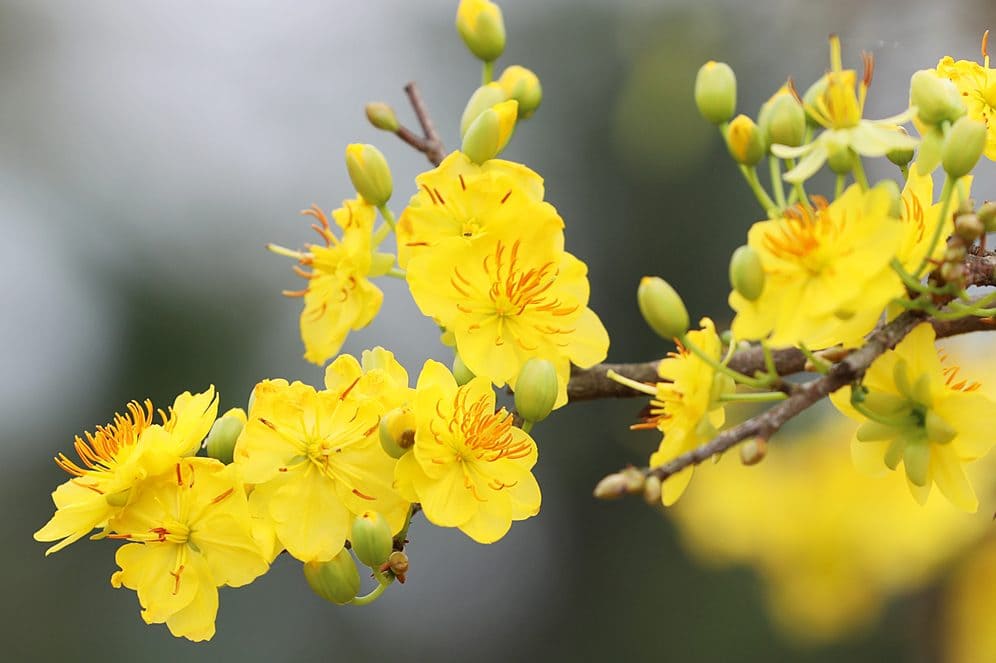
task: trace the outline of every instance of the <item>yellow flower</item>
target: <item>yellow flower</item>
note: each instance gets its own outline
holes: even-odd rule
[[[408,386],[409,379],[407,372],[390,351],[379,346],[369,350],[364,350],[359,363],[352,355],[341,355],[327,367],[325,375],[326,390],[339,397],[357,402],[374,401],[380,403],[382,413],[404,405],[412,400],[415,391]]]
[[[297,291],[284,291],[285,296],[304,297],[304,308],[300,320],[302,340],[305,346],[305,359],[320,365],[339,351],[350,330],[358,330],[371,322],[381,307],[384,293],[368,279],[386,273],[393,263],[393,255],[374,252],[372,229],[376,210],[361,198],[343,201],[343,207],[332,211],[333,218],[342,230],[342,240],[334,236],[325,213],[315,206],[303,213],[319,221],[313,227],[324,241],[324,245],[309,244],[302,253],[274,245],[267,247],[273,252],[298,260],[301,266],[312,268],[310,272],[295,265],[295,272],[308,280],[307,288]]]
[[[771,344],[776,346],[803,344],[814,350],[839,344],[850,347],[860,344],[865,334],[872,330],[889,301],[903,294],[901,282],[888,263],[898,252],[903,236],[903,224],[890,216],[891,196],[885,189],[874,188],[864,193],[854,184],[830,205],[819,199],[812,214],[800,207],[787,210],[782,217],[755,223],[748,233],[748,243],[759,255],[765,274],[765,285],[759,298],[751,302],[735,291],[730,293],[729,304],[737,313],[731,329],[738,339],[759,339],[768,336]]]
[[[137,590],[145,623],[166,623],[173,635],[198,641],[211,639],[215,632],[215,619],[218,607],[218,586],[242,587],[267,571],[268,565],[252,536],[247,502],[243,486],[235,474],[236,468],[208,458],[188,458],[176,463],[175,470],[143,483],[138,498],[111,522],[112,538],[132,541],[117,550],[116,560],[121,569],[110,578],[113,586]]]
[[[725,412],[716,397],[722,392],[735,390],[731,378],[719,373],[701,358],[690,352],[679,344],[678,351],[660,362],[657,372],[663,381],[656,384],[656,399],[651,402],[650,419],[644,424],[638,424],[635,428],[655,427],[665,434],[658,449],[650,458],[650,466],[656,467],[711,440],[725,421]],[[688,332],[688,339],[717,363],[721,358],[721,343],[711,319],[703,318],[700,322],[701,330]],[[662,501],[665,507],[675,503],[684,491],[691,479],[695,467],[691,466],[668,478],[662,485]]]
[[[886,467],[893,470],[903,463],[909,488],[918,501],[925,502],[933,484],[956,506],[972,513],[978,508],[978,501],[962,466],[987,454],[995,442],[992,435],[990,416],[996,401],[976,382],[958,381],[958,367],[944,367],[934,344],[934,329],[927,323],[916,328],[891,351],[886,352],[871,365],[862,382],[863,390],[852,399],[850,387],[833,394],[832,401],[845,415],[863,422],[852,441],[852,457],[860,469],[872,473],[883,473]]]
[[[511,415],[503,409],[495,412],[495,393],[486,378],[476,378],[459,388],[449,370],[440,363],[430,360],[425,363],[416,387],[415,413],[417,425],[413,450],[399,459],[396,470],[396,482],[403,496],[412,501],[419,500],[428,520],[438,526],[458,528],[477,542],[490,543],[502,538],[510,529],[512,521],[523,520],[538,513],[541,500],[539,487],[531,471],[537,460],[537,448],[531,437],[521,429],[513,426]]]
[[[411,199],[398,221],[398,264],[405,269],[411,257],[450,240],[464,246],[482,237],[507,236],[527,226],[543,228],[545,232],[554,233],[563,230],[564,223],[553,206],[543,201],[544,190],[542,177],[523,165],[494,158],[478,166],[461,152],[453,152],[437,168],[419,175],[415,180],[419,190]]]
[[[113,422],[97,428],[95,433],[85,432],[85,440],[76,436],[75,448],[83,466],[61,454],[55,459],[57,464],[74,477],[58,487],[52,495],[57,511],[48,523],[33,535],[37,541],[60,541],[46,551],[46,555],[60,550],[91,532],[94,528],[102,527],[132,499],[132,490],[138,482],[167,470],[180,458],[194,454],[216,418],[218,402],[214,387],[194,396],[187,392],[178,396],[167,413],[160,411],[161,424],[154,424],[153,405],[148,399],[142,404],[132,401],[126,415],[116,414]]]
[[[348,398],[345,392],[320,391],[299,382],[289,384],[284,380],[266,380],[257,385],[246,426],[236,445],[235,460],[247,483],[256,484],[251,495],[254,511],[268,516],[272,521],[277,538],[292,556],[304,562],[330,560],[343,549],[354,516],[367,511],[378,511],[387,518],[394,533],[400,530],[408,507],[392,488],[395,461],[383,451],[379,442],[378,427],[383,407],[376,399],[363,400]]]
[[[962,60],[955,62],[951,56],[944,56],[938,63],[936,73],[940,76],[950,79],[961,94],[967,110],[968,117],[984,122],[988,128],[984,155],[991,160],[996,160],[996,72],[991,68],[986,46],[987,39],[984,38],[982,47],[983,57],[983,64]]]
[[[785,174],[784,179],[790,182],[802,182],[812,176],[830,158],[832,166],[836,157],[849,161],[849,152],[864,156],[881,157],[894,150],[913,149],[918,144],[917,140],[899,131],[897,126],[911,118],[909,110],[895,116],[879,120],[867,120],[862,118],[867,90],[871,82],[874,67],[871,55],[867,53],[864,59],[864,73],[859,85],[854,70],[842,70],[839,39],[835,35],[830,37],[831,59],[831,70],[813,86],[806,96],[804,107],[811,118],[825,129],[813,142],[797,147],[772,145],[772,154],[783,159],[803,157],[796,166]]]
[[[410,289],[420,310],[454,333],[457,350],[467,367],[476,375],[486,377],[499,387],[509,383],[514,388],[516,378],[525,362],[534,357],[549,360],[556,366],[559,386],[555,408],[566,404],[571,362],[585,368],[605,359],[609,342],[608,335],[596,314],[587,307],[589,288],[586,264],[563,250],[561,233],[537,227],[522,230],[515,240],[489,237],[467,244],[461,241],[444,243],[412,259],[407,272]]]
[[[924,257],[938,224],[944,223],[940,236],[942,240],[953,233],[953,214],[941,217],[942,203],[933,203],[933,179],[930,173],[922,174],[919,168],[911,169],[902,193],[903,207],[901,217],[903,224],[903,237],[896,256],[905,269],[911,273],[917,268]],[[941,259],[947,247],[945,241],[940,241],[929,258],[936,261]],[[959,187],[955,187],[949,209],[953,210],[959,207]],[[969,175],[964,181],[970,187],[972,179]]]

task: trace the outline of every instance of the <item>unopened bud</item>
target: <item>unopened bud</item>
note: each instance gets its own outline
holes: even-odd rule
[[[406,579],[406,575],[409,570],[409,558],[405,552],[401,551],[394,551],[390,553],[387,562],[387,567],[400,583],[404,584]]]
[[[367,144],[351,144],[346,147],[345,158],[347,170],[352,183],[357,192],[370,204],[378,207],[385,204],[390,199],[393,189],[392,175],[384,155],[374,146]]]
[[[246,414],[241,408],[233,408],[226,412],[214,422],[205,440],[204,445],[208,456],[227,464],[233,462],[233,454],[236,442],[247,421]]]
[[[963,281],[965,274],[963,265],[959,263],[946,262],[940,266],[940,276],[946,283],[953,284],[959,284]]]
[[[765,274],[758,254],[752,247],[745,245],[737,248],[732,254],[729,269],[729,276],[731,285],[735,291],[749,301],[754,301],[759,298],[763,290],[765,282]]]
[[[386,520],[378,511],[367,511],[354,519],[350,540],[352,545],[352,549],[359,561],[370,568],[376,568],[385,563],[393,550],[393,540],[390,528]]]
[[[801,104],[792,94],[785,92],[777,94],[762,106],[758,121],[764,141],[766,145],[779,144],[794,147],[802,145],[805,136],[806,126],[806,114]]]
[[[471,95],[462,114],[460,124],[460,135],[462,139],[473,122],[485,111],[510,98],[506,93],[503,87],[497,82],[492,82],[481,86]]]
[[[978,239],[985,233],[986,229],[984,224],[976,214],[961,214],[955,218],[954,223],[955,233],[967,242],[971,243]]]
[[[308,562],[303,565],[304,575],[311,589],[319,596],[335,604],[346,604],[353,600],[358,594],[360,587],[360,579],[357,567],[349,550],[344,549],[330,561],[322,562]]]
[[[662,481],[655,475],[651,475],[646,478],[643,490],[643,498],[646,503],[651,506],[656,506],[661,503],[662,495]]]
[[[725,63],[709,61],[700,68],[695,81],[694,94],[695,102],[699,111],[705,119],[714,124],[718,125],[731,119],[735,113],[737,92],[736,77],[731,67]]]
[[[982,154],[986,144],[987,128],[985,123],[968,117],[963,117],[954,122],[946,137],[941,151],[942,165],[946,173],[953,178],[959,178],[972,171]]]
[[[514,401],[517,412],[527,422],[538,422],[544,419],[552,412],[558,393],[558,380],[556,370],[552,362],[544,359],[531,358],[523,366],[515,382],[514,389]]]
[[[524,67],[517,65],[513,65],[506,68],[497,81],[508,99],[515,99],[518,103],[518,119],[522,120],[531,116],[540,105],[542,100],[542,88],[539,79],[535,73]]]
[[[474,163],[481,164],[497,156],[507,144],[515,128],[518,102],[513,99],[499,103],[479,115],[469,126],[464,136],[461,151]]]
[[[895,165],[901,167],[907,166],[912,160],[914,156],[914,148],[909,148],[907,149],[898,149],[890,150],[886,155],[889,161]],[[901,126],[897,126],[897,131],[905,136],[909,135],[905,128]]]
[[[366,117],[373,126],[378,129],[391,132],[396,132],[399,127],[399,123],[393,108],[387,104],[382,102],[371,102],[366,105],[365,110]]]
[[[638,305],[642,315],[652,330],[662,337],[669,340],[683,336],[688,329],[690,323],[687,310],[680,296],[666,281],[658,277],[643,277],[638,288]]]
[[[985,202],[979,209],[977,215],[984,225],[986,232],[991,232],[996,231],[996,202]]]
[[[506,39],[505,29],[501,9],[494,3],[487,0],[461,0],[457,10],[456,27],[462,39],[472,53],[482,61],[491,62],[501,56],[504,50]]]
[[[831,171],[839,175],[850,173],[854,169],[856,158],[856,154],[845,140],[839,140],[834,136],[828,134],[826,142],[827,154],[827,164]]]
[[[916,108],[917,118],[925,124],[934,126],[946,121],[953,122],[965,114],[966,109],[958,91],[953,82],[939,76],[932,70],[919,70],[912,75],[910,85],[910,105]]]
[[[754,166],[763,158],[766,148],[760,132],[754,121],[748,116],[740,114],[730,122],[727,132],[727,145],[729,152],[737,163],[747,166]]]
[[[459,353],[455,353],[452,365],[452,372],[458,386],[462,386],[470,382],[475,376],[474,374],[465,363]]]
[[[390,456],[394,458],[400,458],[412,448],[414,444],[416,422],[414,414],[409,408],[397,408],[385,414],[381,418],[379,429],[379,435],[382,448]]]
[[[955,263],[959,263],[963,262],[967,254],[967,249],[964,242],[951,242],[946,248],[943,257],[943,262]]]
[[[741,461],[743,465],[750,466],[754,465],[762,461],[766,457],[768,442],[762,438],[752,438],[742,443],[739,448]]]
[[[633,467],[629,467],[622,471],[604,477],[595,487],[593,494],[597,499],[616,499],[628,494],[640,493],[644,490],[646,478],[641,471]]]

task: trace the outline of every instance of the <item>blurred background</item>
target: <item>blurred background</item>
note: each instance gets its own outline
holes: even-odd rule
[[[258,379],[278,376],[319,384],[323,371],[304,362],[297,327],[300,301],[281,298],[280,289],[300,287],[288,260],[266,253],[267,241],[295,247],[312,238],[299,210],[316,203],[328,210],[352,195],[342,160],[347,142],[375,142],[392,162],[398,212],[427,164],[422,156],[365,123],[362,104],[379,99],[394,105],[404,123],[415,126],[401,88],[416,79],[448,146],[456,146],[458,118],[481,73],[452,28],[456,1],[172,0],[111,1],[0,0],[0,361],[1,508],[9,545],[0,549],[0,634],[7,660],[273,661],[356,660],[987,661],[996,628],[996,544],[992,544],[994,493],[979,481],[980,513],[961,515],[942,501],[920,510],[897,478],[887,486],[856,477],[847,465],[848,425],[814,414],[773,443],[768,461],[753,469],[730,462],[703,469],[675,513],[664,515],[638,501],[596,503],[590,491],[600,477],[629,463],[645,464],[657,434],[626,430],[645,402],[638,399],[573,405],[538,427],[543,510],[487,547],[415,519],[409,581],[369,608],[332,607],[310,593],[294,560],[280,559],[270,573],[244,589],[222,591],[217,636],[197,646],[141,621],[135,593],[111,588],[113,544],[83,541],[48,559],[31,536],[52,514],[50,491],[66,478],[50,458],[135,398],[167,406],[178,392],[217,385],[224,409],[242,404]],[[502,0],[509,37],[503,65],[523,64],[540,74],[546,96],[538,114],[520,127],[504,156],[528,164],[546,178],[547,197],[566,219],[568,249],[589,263],[593,306],[611,333],[610,361],[648,360],[669,350],[641,323],[634,288],[643,274],[660,274],[679,287],[693,313],[728,323],[726,262],[760,212],[713,129],[695,111],[691,93],[695,72],[707,58],[730,62],[740,78],[740,110],[751,114],[790,74],[803,90],[827,68],[826,36],[842,36],[846,65],[858,68],[861,49],[875,54],[876,70],[866,117],[889,116],[905,107],[909,75],[946,55],[977,60],[982,31],[996,24],[990,0],[894,3],[706,0],[547,1]],[[385,344],[415,374],[426,357],[450,360],[431,321],[421,318],[401,282],[382,282],[386,307],[370,328],[350,336],[344,352]],[[991,169],[975,180],[976,196],[994,196]],[[886,162],[869,169],[873,178],[896,174]],[[971,376],[996,369],[973,359]]]

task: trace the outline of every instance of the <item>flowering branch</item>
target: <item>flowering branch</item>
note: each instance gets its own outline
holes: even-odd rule
[[[445,148],[429,114],[428,110],[415,82],[409,82],[404,89],[415,114],[423,131],[424,136],[419,136],[406,127],[399,124],[394,133],[405,142],[420,152],[424,153],[433,166],[438,166],[445,156]]]

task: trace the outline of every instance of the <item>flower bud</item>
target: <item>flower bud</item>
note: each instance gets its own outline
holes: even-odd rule
[[[806,126],[806,115],[801,103],[791,94],[787,92],[777,94],[762,106],[758,122],[765,145],[778,144],[794,147],[802,145],[805,136]]]
[[[458,386],[462,386],[470,382],[475,376],[473,372],[467,367],[459,353],[455,353],[452,365],[452,372]]]
[[[330,561],[322,562],[308,562],[303,565],[304,575],[311,589],[319,596],[335,604],[346,604],[353,600],[358,594],[360,587],[360,579],[357,567],[348,549],[344,549]]]
[[[919,70],[912,75],[910,85],[910,105],[915,107],[918,119],[928,125],[938,125],[945,121],[953,122],[966,113],[965,106],[953,82],[939,76],[932,70]]]
[[[520,371],[515,383],[514,400],[517,412],[525,421],[532,422],[542,421],[552,412],[558,391],[558,380],[555,367],[550,361],[536,358],[532,358],[525,363]]]
[[[889,161],[895,165],[901,167],[907,166],[912,160],[914,156],[914,148],[909,148],[907,149],[898,149],[890,150],[886,155]],[[909,135],[905,128],[899,125],[896,130],[905,136]]]
[[[963,117],[954,122],[945,139],[941,152],[942,165],[946,173],[953,178],[959,178],[972,171],[982,154],[986,143],[987,127],[983,122],[967,117]]]
[[[393,133],[397,131],[399,127],[399,123],[393,108],[387,104],[382,102],[370,102],[365,107],[365,113],[368,120],[375,128]]]
[[[400,458],[413,447],[415,434],[416,423],[414,414],[409,408],[397,408],[385,414],[381,418],[379,428],[379,434],[381,445],[385,452],[393,458]]]
[[[368,144],[351,144],[346,148],[345,157],[346,165],[350,179],[357,192],[370,204],[378,207],[385,204],[391,198],[393,187],[391,172],[384,156],[376,147]]]
[[[205,440],[204,445],[208,456],[216,459],[226,464],[230,464],[233,460],[233,455],[235,444],[245,425],[247,420],[245,412],[240,408],[233,408],[226,412],[214,422]]]
[[[827,154],[827,164],[831,171],[839,175],[850,173],[854,168],[856,156],[854,152],[845,140],[839,140],[836,136],[828,135],[826,140]]]
[[[762,438],[752,438],[742,443],[739,448],[741,463],[746,466],[752,466],[762,461],[766,457],[768,442]]]
[[[694,94],[695,102],[699,111],[707,121],[717,125],[730,120],[734,116],[736,105],[736,76],[728,64],[720,62],[709,61],[700,68],[695,81]]]
[[[392,573],[401,584],[405,583],[407,573],[410,567],[409,559],[406,553],[402,551],[394,551],[390,553],[387,562],[388,569]]]
[[[729,267],[729,276],[731,285],[735,291],[749,301],[754,301],[759,298],[763,290],[765,282],[765,274],[759,257],[756,251],[748,245],[744,245],[737,248],[732,255]]]
[[[504,70],[497,82],[501,87],[507,99],[515,99],[518,103],[518,120],[529,118],[540,105],[542,100],[542,88],[539,79],[533,71],[518,65],[512,65]]]
[[[689,327],[689,318],[687,310],[680,296],[666,281],[658,277],[643,277],[638,288],[637,298],[640,311],[648,325],[659,335],[668,340],[683,336]]]
[[[655,475],[649,475],[646,479],[643,490],[643,498],[646,503],[651,506],[656,506],[661,503],[662,495],[662,481]]]
[[[505,29],[501,9],[494,3],[487,0],[461,0],[457,10],[456,27],[461,37],[471,52],[482,61],[491,62],[501,56],[504,50],[506,40]]]
[[[986,202],[978,209],[978,217],[984,225],[986,233],[996,231],[996,202]]]
[[[730,122],[727,132],[727,145],[729,152],[737,163],[747,166],[754,166],[763,158],[766,148],[760,132],[754,121],[746,115],[740,114]]]
[[[961,214],[955,217],[954,224],[955,234],[967,242],[971,243],[978,239],[984,234],[986,230],[985,226],[978,215],[969,213],[971,214]]]
[[[378,511],[367,511],[354,519],[350,540],[352,545],[352,549],[359,561],[370,568],[377,568],[386,562],[393,549],[393,539],[390,528],[386,520]]]
[[[468,101],[461,117],[460,128],[460,137],[464,137],[471,124],[485,111],[510,98],[506,93],[503,87],[497,82],[492,82],[477,88]]]
[[[480,114],[469,126],[463,138],[462,152],[475,163],[480,164],[497,156],[504,148],[508,142],[515,127],[518,103],[514,100],[507,100],[496,105]]]
[[[634,467],[629,467],[623,471],[606,476],[597,484],[593,492],[594,497],[601,499],[616,499],[628,494],[635,494],[643,491],[647,479],[640,470]]]

